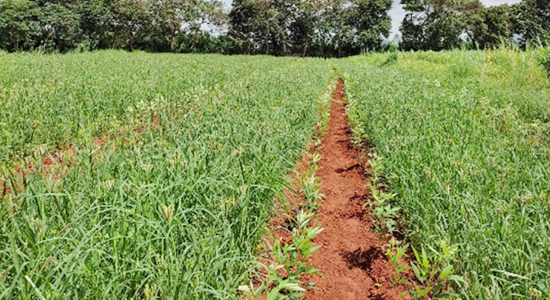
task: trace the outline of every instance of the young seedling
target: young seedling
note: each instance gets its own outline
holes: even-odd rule
[[[422,283],[424,287],[414,284],[414,290],[410,290],[415,299],[420,299],[425,296],[431,291],[431,297],[437,299],[447,298],[454,295],[451,293],[447,293],[443,291],[443,285],[449,281],[452,281],[457,284],[464,283],[465,281],[462,277],[452,274],[453,270],[453,266],[451,263],[455,258],[458,251],[458,245],[454,245],[448,246],[446,240],[440,241],[441,252],[438,251],[430,247],[434,255],[429,256],[423,247],[420,253],[413,247],[413,251],[415,256],[416,261],[410,264],[418,281]]]
[[[401,261],[404,257],[408,248],[408,244],[400,245],[401,243],[394,238],[389,241],[387,252],[386,250],[386,255],[390,258],[390,262],[391,262],[395,269],[394,279],[390,283],[395,286],[395,285],[402,284],[406,281],[406,277],[402,274],[406,272],[411,269],[407,263],[401,263]]]
[[[301,187],[300,192],[307,204],[305,208],[309,211],[314,211],[318,209],[319,205],[317,202],[323,199],[324,195],[320,191],[321,186],[320,179],[316,176],[316,172],[321,168],[317,165],[321,158],[318,153],[314,153],[312,156],[312,161],[308,165],[308,169],[303,178],[301,182]]]

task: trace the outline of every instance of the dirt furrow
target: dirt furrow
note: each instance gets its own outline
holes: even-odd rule
[[[360,153],[352,147],[350,131],[345,107],[342,82],[340,81],[334,94],[329,130],[324,138],[320,152],[321,160],[319,164],[322,168],[317,172],[322,184],[321,191],[326,197],[321,204],[317,221],[325,230],[316,237],[315,243],[321,247],[312,257],[312,265],[323,274],[305,277],[305,282],[314,282],[316,288],[305,293],[306,299],[312,300],[377,299],[409,299],[408,287],[403,285],[393,286],[390,282],[394,273],[394,267],[385,255],[384,247],[385,239],[370,230],[372,226],[369,217],[361,207],[368,200],[370,193],[368,189],[364,167],[366,162]]]

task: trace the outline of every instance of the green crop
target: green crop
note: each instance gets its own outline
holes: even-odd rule
[[[0,107],[0,155],[1,171],[0,212],[0,299],[225,299],[237,297],[237,287],[245,282],[253,268],[265,222],[271,212],[273,195],[282,189],[286,176],[311,139],[316,124],[319,101],[327,88],[331,72],[324,60],[262,57],[224,57],[216,55],[133,54],[112,52],[59,55],[0,55]]]
[[[236,299],[254,271],[266,220],[272,212],[273,197],[281,192],[287,175],[313,137],[317,147],[328,124],[328,105],[333,74],[326,60],[293,58],[131,53],[110,51],[64,55],[0,54],[0,299]],[[457,295],[463,299],[541,299],[550,297],[550,116],[549,81],[540,52],[503,49],[488,53],[479,51],[373,54],[332,61],[345,80],[349,115],[356,145],[368,141],[373,147],[370,166],[372,201],[365,204],[374,211],[376,228],[384,234],[406,229],[407,242],[416,254],[410,267],[417,281],[410,291],[417,297]],[[315,248],[311,241],[316,229],[302,229],[290,245],[279,245],[282,252],[307,258]],[[308,201],[304,214],[316,211],[320,183],[312,166],[298,191]],[[397,272],[393,284],[402,283],[409,266],[401,262],[408,247],[395,243],[386,251]],[[300,297],[299,279],[273,277],[280,289],[271,295]]]
[[[439,249],[442,242],[458,244],[458,251],[452,262],[452,272],[461,275],[450,286],[464,299],[529,299],[529,295],[550,296],[550,197],[550,107],[548,81],[544,70],[539,64],[536,53],[502,49],[492,53],[455,51],[438,53],[400,53],[394,64],[388,65],[388,53],[348,58],[338,65],[345,78],[351,125],[358,140],[368,139],[373,145],[378,160],[383,161],[383,169],[377,173],[396,197],[388,201],[400,208],[411,244],[417,249],[423,249],[417,265],[417,277],[429,282],[431,274],[447,274],[451,267],[441,264],[437,266],[437,256],[430,258],[431,249]],[[421,295],[427,290],[419,287],[414,294]]]

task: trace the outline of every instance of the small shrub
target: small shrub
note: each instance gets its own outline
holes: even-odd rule
[[[398,59],[398,54],[396,53],[391,53],[388,57],[384,62],[380,64],[380,67],[382,67],[390,65],[396,63]]]

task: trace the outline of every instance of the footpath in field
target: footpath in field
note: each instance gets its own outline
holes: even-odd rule
[[[314,282],[316,288],[305,293],[306,299],[318,300],[331,299],[409,299],[408,286],[402,285],[393,286],[390,282],[395,270],[384,254],[384,239],[370,230],[371,225],[369,217],[362,208],[369,195],[363,161],[360,160],[361,153],[354,149],[351,143],[351,134],[348,124],[348,120],[343,99],[343,84],[340,80],[334,94],[329,128],[320,151],[321,160],[318,164],[322,167],[317,174],[321,179],[321,191],[325,196],[318,217],[318,223],[324,230],[315,238],[315,243],[321,247],[312,257],[312,265],[323,274],[308,277],[306,282]]]

